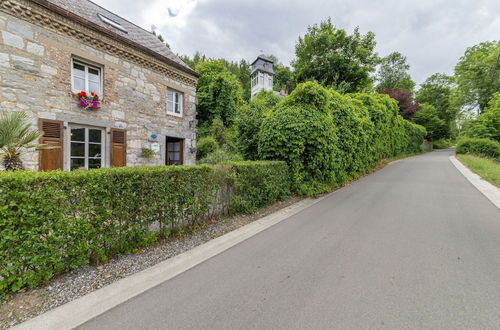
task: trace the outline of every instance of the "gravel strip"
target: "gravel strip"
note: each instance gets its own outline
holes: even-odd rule
[[[224,234],[301,200],[299,197],[294,197],[259,210],[253,215],[241,215],[209,221],[201,228],[183,238],[173,238],[159,242],[155,245],[139,250],[136,254],[125,255],[98,266],[87,266],[72,270],[53,279],[45,286],[15,293],[7,296],[0,301],[0,329],[6,329],[73,300],[127,276],[136,273]]]

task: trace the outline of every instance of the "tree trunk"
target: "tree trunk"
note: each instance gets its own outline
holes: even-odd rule
[[[5,155],[3,159],[3,163],[5,170],[9,171],[24,170],[24,167],[22,162],[20,158],[20,154],[19,153],[15,153],[12,155]]]

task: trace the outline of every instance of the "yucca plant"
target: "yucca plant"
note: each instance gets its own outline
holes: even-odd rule
[[[24,167],[21,158],[21,153],[30,149],[50,149],[55,148],[49,146],[36,143],[43,133],[32,129],[27,116],[24,112],[0,112],[0,158],[5,169],[8,171],[22,170]]]

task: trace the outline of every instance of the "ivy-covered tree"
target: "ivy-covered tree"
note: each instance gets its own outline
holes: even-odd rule
[[[409,73],[410,66],[407,62],[407,58],[398,52],[394,52],[381,59],[379,67],[376,74],[376,79],[378,82],[376,89],[379,91],[384,89],[403,90],[412,93],[415,85]]]
[[[270,114],[264,118],[259,135],[259,152],[264,159],[286,161],[289,166],[295,190],[301,194],[314,194],[327,190],[336,180],[335,158],[338,153],[336,130],[331,113],[328,108],[329,100],[329,91],[317,83],[309,82],[297,86],[290,96],[276,106]]]
[[[197,110],[197,117],[200,126],[210,126],[215,118],[220,118],[226,127],[232,123],[237,110],[243,103],[242,94],[242,88],[240,83],[236,76],[230,72],[222,61],[218,60],[213,60],[206,62],[202,62],[197,65],[195,69],[200,75],[197,87],[197,97],[198,101]]]
[[[343,92],[356,92],[366,90],[372,86],[372,80],[370,75],[375,69],[378,59],[377,55],[374,50],[376,45],[375,36],[372,32],[362,35],[357,27],[351,35],[345,31],[334,26],[330,18],[317,25],[310,26],[306,34],[298,39],[295,49],[296,59],[291,63],[295,71],[295,76],[298,83],[311,80],[315,80],[324,86],[331,87]]]
[[[479,113],[484,111],[491,99],[494,93],[500,91],[500,41],[494,41],[490,42],[484,42],[468,48],[458,63],[455,68],[455,75],[459,93],[457,94],[460,104],[466,108],[471,109],[477,109]]]
[[[420,110],[420,105],[416,102],[413,99],[410,92],[402,90],[384,89],[379,92],[382,94],[386,94],[397,101],[399,109],[399,113],[404,119],[410,120],[416,112]]]
[[[266,56],[273,61],[274,76],[273,83],[273,90],[278,91],[284,90],[288,95],[292,92],[295,87],[294,77],[293,76],[293,72],[291,68],[281,63],[277,57],[273,55]]]

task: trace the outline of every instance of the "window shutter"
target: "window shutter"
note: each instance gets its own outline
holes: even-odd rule
[[[126,166],[126,131],[121,129],[117,129],[111,128],[111,167],[121,167]]]
[[[63,168],[63,122],[53,120],[39,119],[39,128],[43,135],[40,139],[40,143],[55,147],[54,149],[44,150],[39,150],[39,171],[48,171],[60,169],[61,171]]]

